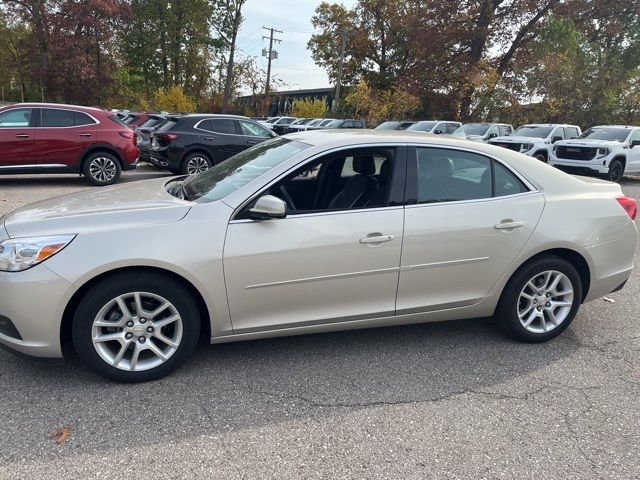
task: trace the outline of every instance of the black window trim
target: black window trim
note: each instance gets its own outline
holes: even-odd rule
[[[287,170],[270,181],[252,194],[236,208],[230,219],[229,223],[244,223],[258,221],[252,219],[236,218],[242,214],[246,207],[263,195],[273,186],[297,170],[326,156],[337,154],[343,151],[358,149],[395,148],[396,152],[395,162],[386,206],[354,209],[328,209],[290,215],[296,218],[302,218],[310,216],[316,216],[353,213],[404,208],[404,198],[406,194],[407,182],[407,153],[408,149],[406,143],[390,143],[368,144],[341,146],[315,154]],[[288,216],[281,220],[286,220]]]
[[[405,198],[404,205],[407,207],[430,207],[444,205],[459,204],[492,201],[539,193],[538,189],[522,175],[505,162],[491,155],[481,151],[459,147],[451,146],[428,144],[410,144],[406,154],[406,179]],[[425,203],[418,203],[418,193],[417,150],[418,148],[432,148],[444,150],[453,150],[480,155],[485,157],[491,160],[492,188],[492,197],[474,199]],[[524,185],[527,191],[514,194],[495,197],[494,166],[494,162],[498,162],[509,171],[517,177]],[[414,180],[409,182],[409,178]]]
[[[82,111],[77,109],[60,107],[54,106],[43,106],[37,108],[38,112],[37,117],[37,124],[36,128],[58,128],[62,129],[88,127],[98,125],[101,123],[97,118],[87,112]],[[67,111],[75,113],[81,113],[86,115],[94,121],[94,123],[85,124],[69,126],[59,126],[61,127],[53,126],[43,126],[43,120],[42,122],[44,111],[45,109],[52,110],[56,110]]]
[[[211,134],[231,136],[243,136],[240,129],[241,129],[238,119],[226,117],[222,118],[214,117],[204,118],[196,122],[193,127],[194,129]],[[210,121],[212,120],[229,120],[233,122],[235,127],[236,132],[235,134],[231,133],[226,133],[209,130],[203,128],[199,128],[200,124],[206,121]]]

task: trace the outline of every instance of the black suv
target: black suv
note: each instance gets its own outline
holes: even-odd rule
[[[192,174],[201,172],[254,145],[276,136],[274,132],[245,117],[226,115],[212,115],[193,114],[181,116],[169,116],[166,121],[151,133],[151,148],[149,162],[176,173]]]

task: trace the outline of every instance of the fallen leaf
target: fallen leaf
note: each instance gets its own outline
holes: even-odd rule
[[[51,432],[51,438],[55,441],[56,445],[59,445],[63,443],[68,437],[70,433],[70,430],[68,426],[63,426],[63,427],[56,429]]]

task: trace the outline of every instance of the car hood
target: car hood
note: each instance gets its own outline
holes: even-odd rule
[[[555,145],[574,146],[587,146],[592,147],[601,146],[605,147],[609,146],[614,147],[619,147],[624,144],[616,141],[612,141],[591,139],[572,139],[570,140],[558,141]]]
[[[537,137],[512,136],[503,136],[501,137],[497,137],[491,140],[492,141],[502,142],[507,143],[535,143],[544,142],[544,139]]]
[[[189,210],[192,203],[174,197],[167,192],[165,188],[168,178],[162,178],[108,187],[95,187],[86,191],[50,199],[27,205],[7,214],[4,219],[4,225],[10,237],[56,234],[71,234],[97,230],[149,225],[175,222],[183,218]]]

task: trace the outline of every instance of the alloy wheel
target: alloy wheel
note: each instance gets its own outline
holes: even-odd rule
[[[190,174],[200,173],[209,169],[209,164],[206,158],[199,156],[195,156],[188,160],[187,165],[187,172]]]
[[[621,181],[623,174],[623,169],[621,164],[616,162],[615,164],[610,167],[609,178],[610,181],[615,182],[617,183]]]
[[[105,183],[111,181],[116,176],[117,172],[117,168],[113,160],[107,157],[97,157],[91,161],[89,168],[89,172],[92,177],[96,180],[100,182]]]
[[[154,368],[166,362],[179,348],[183,334],[183,323],[179,312],[171,302],[156,294],[145,292],[131,292],[115,297],[101,308],[93,321],[91,335],[94,348],[101,358],[110,365],[121,370],[134,371],[141,371]]]
[[[519,295],[517,307],[517,314],[521,325],[531,333],[545,333],[554,329],[567,319],[573,306],[574,292],[572,283],[568,277],[560,271],[549,270],[537,274],[526,283]]]

